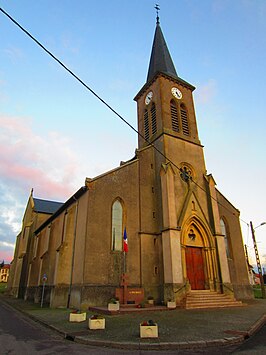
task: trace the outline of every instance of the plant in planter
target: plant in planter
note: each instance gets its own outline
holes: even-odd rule
[[[119,311],[119,307],[120,307],[119,301],[115,298],[114,298],[110,299],[110,300],[108,304],[108,310],[111,311]]]
[[[147,297],[148,303],[149,304],[154,305],[154,300],[153,296],[149,296]]]
[[[137,304],[136,308],[145,308],[145,302],[144,301],[142,302],[138,304]]]
[[[140,325],[140,337],[143,338],[154,338],[158,337],[158,324],[156,323],[152,320],[147,320],[149,321],[143,321]]]
[[[174,309],[176,308],[176,302],[171,300],[172,299],[168,299],[167,304],[167,308]]]
[[[88,325],[89,329],[105,329],[105,318],[101,316],[97,315],[92,315],[89,319]]]
[[[86,312],[82,312],[79,310],[75,309],[74,311],[73,309],[69,315],[69,321],[72,322],[81,322],[86,320]]]

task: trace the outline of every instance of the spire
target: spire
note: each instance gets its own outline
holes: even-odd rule
[[[160,25],[158,13],[158,9],[156,7],[157,13],[156,24],[156,28],[154,38],[152,49],[147,78],[148,83],[154,76],[158,72],[164,73],[177,78],[178,76],[176,72],[175,68],[165,41]]]

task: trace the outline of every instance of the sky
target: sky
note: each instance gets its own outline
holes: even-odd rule
[[[64,202],[84,184],[86,176],[91,178],[116,167],[122,162],[132,158],[137,147],[137,135],[95,97],[61,67],[5,16],[0,11],[0,260],[12,261],[16,237],[20,230],[24,211],[32,188],[34,197]],[[247,245],[251,264],[255,262],[253,245],[248,223],[252,220],[255,230],[261,262],[266,269],[266,225],[260,226],[266,219],[265,203],[266,149],[265,133],[266,129],[266,35],[266,0],[160,0],[160,24],[179,77],[196,86],[194,97],[199,133],[204,149],[207,172],[213,175],[219,189],[240,212],[243,241]],[[132,125],[137,128],[137,112],[134,97],[145,83],[156,22],[155,1],[149,0],[77,1],[63,0],[0,0],[1,7],[18,22]]]

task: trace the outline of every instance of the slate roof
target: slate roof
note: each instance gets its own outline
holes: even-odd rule
[[[61,206],[55,211],[53,215],[48,218],[42,225],[37,228],[34,233],[37,235],[40,231],[48,225],[59,215],[65,210],[72,204],[76,202],[87,190],[87,188],[86,186],[82,186],[79,190],[64,203],[62,203],[54,202]],[[51,201],[46,201],[46,202],[50,202],[55,203]]]
[[[63,204],[64,203],[54,201],[44,200],[36,198],[33,198],[34,202],[34,210],[35,212],[52,214],[56,212]]]
[[[147,78],[147,82],[153,79],[154,76],[159,72],[167,74],[173,77],[178,78],[173,62],[161,29],[159,22],[157,22],[156,27],[150,60]]]

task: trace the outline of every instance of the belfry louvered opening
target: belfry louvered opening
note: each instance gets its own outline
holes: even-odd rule
[[[144,115],[144,135],[145,139],[147,139],[148,141],[149,137],[149,121],[148,112],[149,111],[145,110]]]
[[[171,114],[172,126],[172,130],[176,132],[179,132],[180,128],[179,125],[178,110],[176,102],[173,100],[171,100],[170,104]]]
[[[155,134],[157,131],[157,126],[156,111],[156,107],[154,103],[153,102],[151,109],[151,122],[152,134]]]
[[[180,109],[181,118],[182,126],[182,131],[184,135],[189,135],[190,133],[189,128],[188,117],[187,110],[184,104],[181,104]]]

